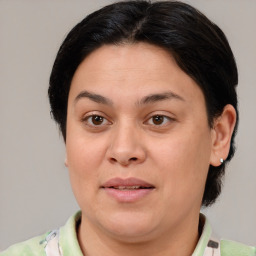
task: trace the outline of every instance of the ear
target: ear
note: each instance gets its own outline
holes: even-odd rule
[[[212,149],[210,161],[210,165],[217,166],[221,165],[220,158],[221,160],[221,158],[225,160],[228,156],[230,148],[230,143],[236,122],[236,112],[233,106],[229,104],[224,107],[222,114],[214,120],[214,124],[212,130]]]

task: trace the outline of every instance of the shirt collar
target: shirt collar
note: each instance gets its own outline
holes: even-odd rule
[[[206,217],[201,213],[200,216],[200,223],[202,223],[202,228],[201,235],[198,242],[196,247],[192,255],[193,256],[203,256],[204,254],[204,252],[211,237],[212,233],[212,229],[210,224]]]
[[[63,256],[71,256],[69,255],[83,256],[83,254],[79,245],[78,239],[77,236],[77,230],[76,232],[77,226],[81,220],[81,213],[80,211],[71,217],[70,217],[66,224],[62,227],[60,228],[60,232],[59,243],[62,253]]]

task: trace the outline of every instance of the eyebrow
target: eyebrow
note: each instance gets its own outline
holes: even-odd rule
[[[151,103],[154,103],[160,101],[172,99],[176,99],[181,101],[185,101],[184,98],[183,98],[177,94],[169,91],[170,92],[168,92],[153,94],[143,97],[138,103],[138,105],[143,105]]]
[[[97,103],[103,104],[106,105],[113,105],[113,102],[109,99],[108,99],[103,96],[93,93],[87,91],[83,91],[79,93],[76,97],[74,103],[78,103],[76,102],[83,98],[87,98]]]
[[[144,97],[135,104],[137,105],[143,105],[171,99],[176,99],[182,101],[186,101],[180,96],[172,92],[165,92],[163,93],[150,94],[150,95]],[[106,105],[113,105],[113,102],[109,99],[101,95],[93,93],[86,91],[81,91],[76,97],[74,101],[75,104],[78,101],[83,98],[87,98],[97,103],[103,104]]]

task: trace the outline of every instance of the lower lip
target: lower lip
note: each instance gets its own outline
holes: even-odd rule
[[[122,190],[110,188],[103,188],[106,193],[110,196],[116,199],[117,201],[122,202],[128,203],[129,202],[134,202],[139,200],[145,197],[151,193],[154,189],[145,189],[127,190]]]

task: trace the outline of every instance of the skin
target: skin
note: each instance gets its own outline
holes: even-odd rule
[[[71,184],[78,203],[82,211],[82,220],[78,232],[79,243],[84,254],[88,256],[106,255],[174,255],[187,256],[192,254],[198,240],[198,225],[200,208],[209,165],[220,165],[219,158],[227,158],[230,140],[235,122],[235,112],[231,105],[227,105],[222,115],[216,120],[213,129],[208,126],[204,95],[198,85],[178,67],[172,56],[167,52],[159,47],[144,43],[103,46],[89,55],[78,67],[72,81],[68,101],[66,144],[67,164],[69,171]],[[121,202],[108,195],[101,187],[106,181],[116,177],[124,178],[135,177],[154,185],[154,189],[145,196],[133,202]],[[159,93],[163,97],[148,97]],[[97,116],[93,120],[92,115]]]

